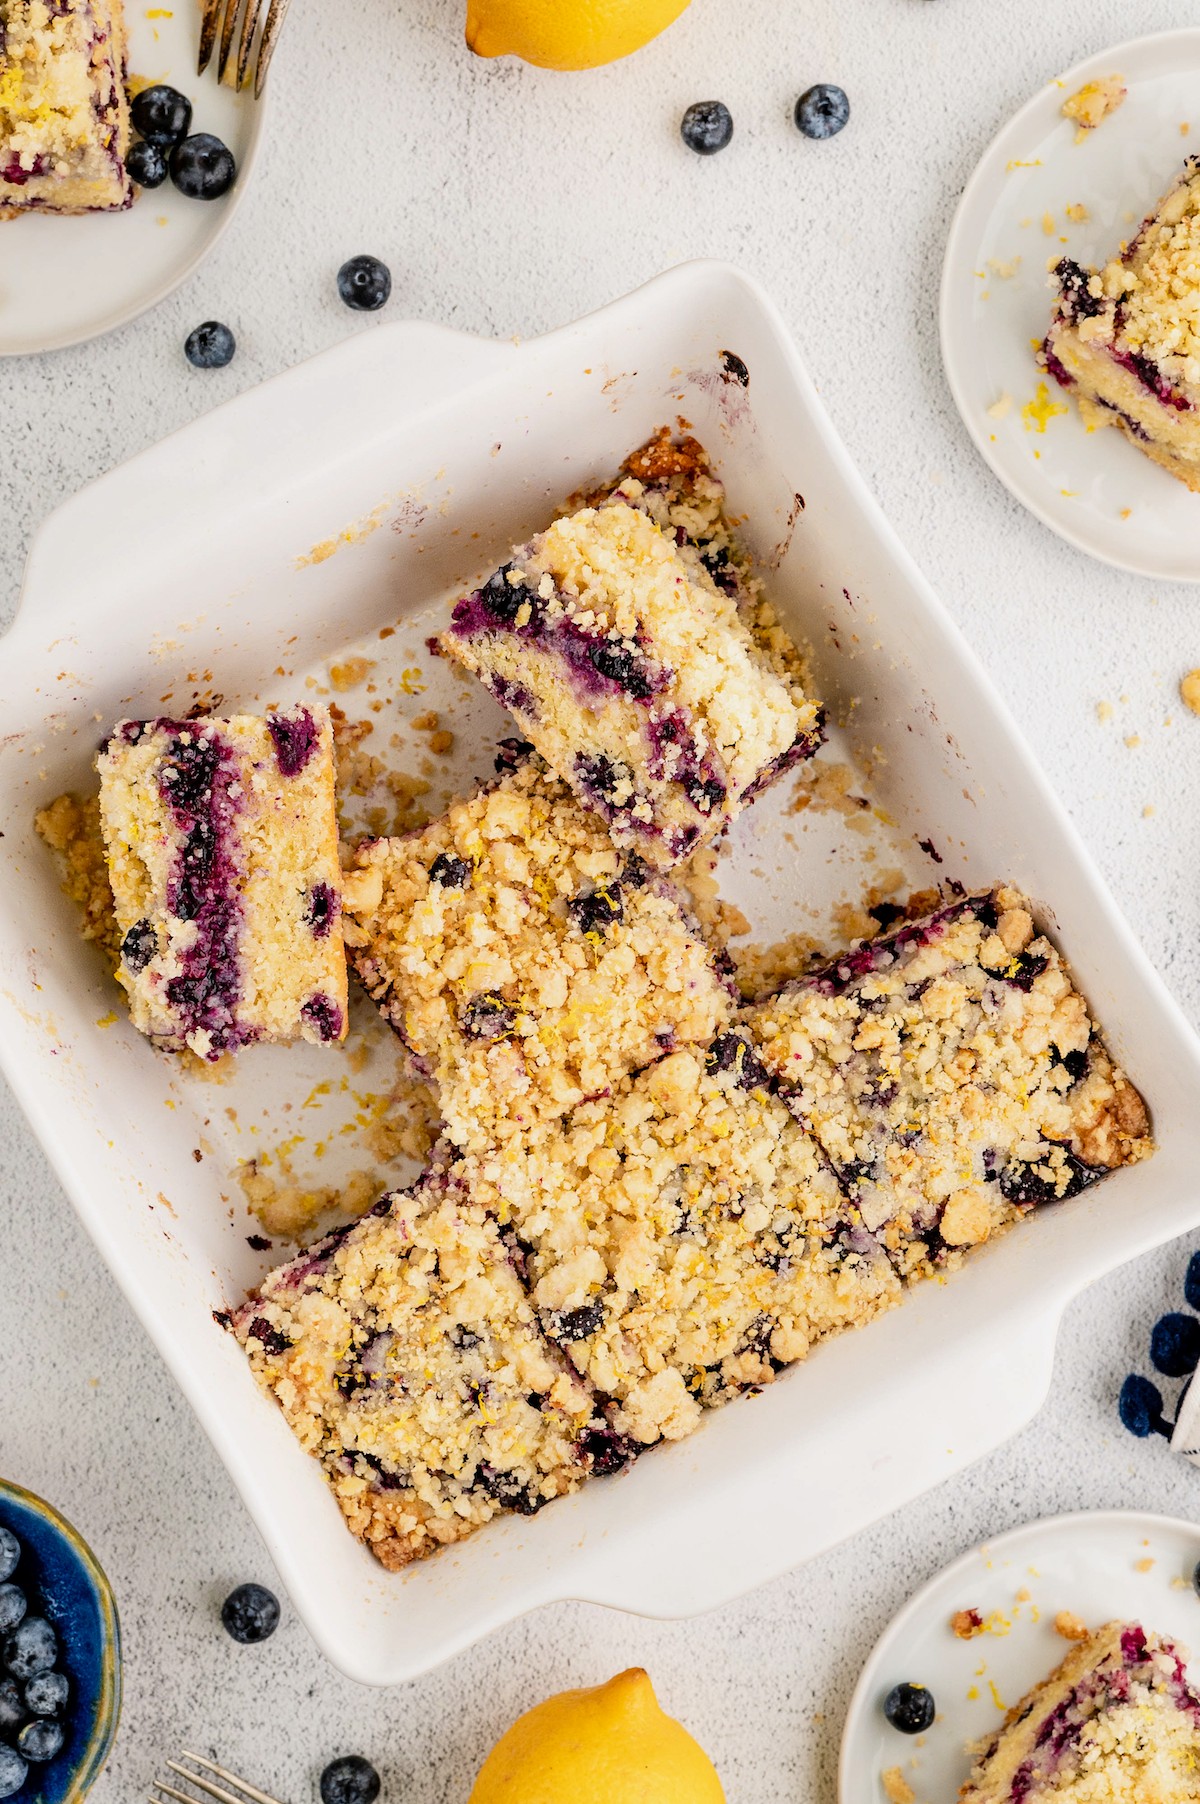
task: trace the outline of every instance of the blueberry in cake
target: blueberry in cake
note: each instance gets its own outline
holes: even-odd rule
[[[442,819],[412,834],[361,845],[348,884],[346,933],[352,967],[425,1074],[436,1080],[450,1137],[461,1146],[478,1147],[564,1113],[679,1042],[707,1042],[732,1012],[732,992],[667,882],[617,851],[598,817],[584,809],[537,757],[524,756],[492,787],[454,805]]]
[[[1075,1644],[1057,1669],[1010,1710],[998,1734],[981,1751],[969,1779],[959,1791],[960,1804],[1121,1804],[1193,1804],[1200,1795],[1200,1695],[1189,1685],[1180,1647],[1136,1624],[1114,1621]]]
[[[128,993],[134,1024],[158,1044],[212,1059],[257,1040],[339,1041],[346,1031],[347,1003],[331,724],[327,713],[303,708],[252,718],[126,721],[118,725],[98,759],[101,817],[121,944],[118,978]]]
[[[1121,254],[1097,273],[1066,257],[1056,267],[1059,297],[1054,317],[1039,359],[1062,386],[1074,392],[1088,428],[1116,424],[1139,449],[1193,490],[1200,490],[1200,159],[1193,158]]]
[[[639,1444],[683,1437],[698,1424],[701,1408],[768,1383],[824,1333],[867,1320],[898,1298],[899,1284],[885,1255],[864,1231],[848,1228],[843,1200],[812,1139],[773,1095],[746,1036],[728,1029],[707,1048],[681,1049],[568,1116],[462,1163],[471,1190],[515,1236],[524,1254],[524,1273],[544,1330],[601,1393],[617,1401],[612,1425]]]
[[[274,1396],[302,1445],[319,1460],[349,1527],[387,1568],[395,1569],[459,1539],[503,1510],[530,1515],[595,1472],[611,1472],[626,1464],[634,1451],[610,1428],[586,1383],[544,1337],[496,1223],[456,1179],[434,1170],[409,1191],[386,1196],[359,1222],[334,1232],[273,1274],[237,1312],[233,1326],[261,1385]]]
[[[814,701],[799,702],[757,646],[730,595],[642,510],[616,500],[558,519],[456,607],[438,646],[481,678],[553,769],[607,822],[614,841],[655,865],[667,867],[722,830],[758,788],[820,743],[820,710]]]
[[[127,209],[133,191],[124,163],[130,135],[129,106],[125,90],[126,42],[122,0],[0,0],[0,219],[35,209],[59,214]]]
[[[1027,903],[1015,890],[1003,888],[953,901],[928,917],[860,947],[823,971],[795,981],[746,1015],[759,1057],[797,1114],[814,1133],[866,1228],[880,1238],[904,1275],[939,1267],[1041,1203],[1073,1195],[1109,1171],[1150,1153],[1149,1123],[1142,1098],[1113,1063],[1056,949],[1035,928]]]

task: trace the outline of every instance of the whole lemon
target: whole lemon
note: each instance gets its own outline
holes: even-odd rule
[[[685,8],[689,0],[467,0],[466,42],[471,50],[484,58],[513,54],[534,65],[557,70],[581,70],[609,63],[636,51],[666,28]]]
[[[468,1804],[724,1804],[725,1795],[718,1776],[704,1752],[681,1725],[661,1711],[646,1671],[634,1667],[595,1688],[568,1691],[549,1698],[520,1717],[498,1742],[478,1775]]]

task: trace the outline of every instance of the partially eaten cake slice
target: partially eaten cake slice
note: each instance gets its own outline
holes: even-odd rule
[[[450,627],[438,642],[445,653],[479,676],[558,775],[606,821],[614,841],[654,864],[667,867],[719,832],[759,788],[821,743],[821,709],[780,678],[742,620],[735,602],[698,558],[688,556],[642,509],[615,501],[556,520],[454,609]]]
[[[1134,445],[1193,490],[1200,490],[1200,159],[1192,158],[1160,204],[1121,253],[1097,273],[1065,257],[1055,267],[1060,299],[1039,359],[1063,387],[1074,392],[1088,427],[1116,424]]]
[[[118,978],[128,993],[134,1025],[160,1045],[211,1059],[258,1040],[340,1041],[347,1029],[347,998],[331,724],[327,713],[301,708],[257,718],[127,721],[118,725],[98,759],[101,817],[121,945]]]
[[[130,136],[129,105],[125,88],[126,42],[122,0],[0,0],[0,219],[33,210],[62,213],[122,210],[132,203],[132,185],[124,164]]]
[[[1010,1710],[998,1734],[982,1750],[967,1782],[959,1790],[961,1804],[1151,1804],[1194,1804],[1200,1796],[1200,1697],[1188,1682],[1182,1651],[1176,1644],[1133,1623],[1111,1622],[1074,1646],[1055,1671]]]

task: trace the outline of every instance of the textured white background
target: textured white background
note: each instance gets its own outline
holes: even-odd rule
[[[472,59],[462,46],[457,0],[297,0],[274,68],[274,124],[257,179],[229,233],[200,273],[150,316],[92,346],[0,366],[0,619],[15,606],[23,554],[36,523],[75,488],[226,397],[360,329],[333,290],[337,264],[360,249],[382,255],[396,278],[390,310],[492,335],[539,333],[691,255],[725,255],[758,275],[784,308],[841,432],[899,531],[958,617],[1034,744],[1136,928],[1192,1018],[1200,1020],[1199,723],[1176,703],[1177,677],[1200,661],[1200,593],[1159,588],[1090,563],[1025,516],[982,467],[954,414],[938,366],[934,291],[954,199],[992,132],[1043,78],[1127,35],[1194,22],[1187,0],[704,0],[646,52],[609,70],[571,78]],[[119,1593],[128,1659],[122,1738],[95,1804],[138,1799],[157,1762],[181,1743],[210,1746],[292,1804],[313,1804],[319,1767],[336,1752],[366,1751],[384,1771],[387,1804],[462,1804],[484,1750],[517,1712],[549,1691],[645,1663],[665,1704],[699,1733],[718,1762],[731,1804],[831,1804],[840,1721],[857,1671],[878,1630],[918,1582],[973,1541],[1043,1512],[1119,1504],[1189,1515],[1200,1509],[1200,1473],[1122,1432],[1114,1408],[1122,1374],[1145,1361],[1150,1323],[1179,1300],[1189,1244],[1178,1243],[1088,1291],[1065,1317],[1051,1400],[1023,1435],[970,1472],[773,1588],[690,1624],[658,1625],[571,1605],[543,1611],[410,1688],[376,1695],[336,1676],[291,1616],[265,1648],[235,1648],[215,1621],[220,1598],[235,1581],[274,1576],[231,1485],[74,1219],[40,1152],[9,1103],[0,1128],[0,1469],[58,1502],[93,1542]],[[794,95],[819,78],[844,84],[854,105],[850,126],[835,143],[810,145],[789,124]],[[693,159],[675,135],[684,104],[722,95],[737,119],[733,147],[715,159]],[[180,350],[190,326],[214,315],[234,326],[240,354],[223,373],[192,372]]]

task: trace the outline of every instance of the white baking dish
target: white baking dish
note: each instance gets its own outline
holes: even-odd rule
[[[301,1613],[327,1654],[350,1676],[380,1684],[411,1678],[499,1624],[545,1601],[572,1596],[663,1616],[701,1611],[785,1571],[974,1460],[1024,1423],[1045,1394],[1057,1322],[1069,1297],[1109,1267],[1200,1223],[1200,1048],[1112,902],[1065,815],[977,665],[850,466],[775,311],[744,276],[703,263],[677,270],[590,318],[522,347],[481,343],[421,324],[378,328],[214,413],[67,502],[36,538],[20,614],[0,653],[0,1035],[5,1069],[89,1230],[225,1459]],[[302,693],[301,670],[397,618],[409,620],[491,565],[575,485],[609,472],[656,424],[683,414],[714,453],[792,629],[813,638],[822,692],[860,749],[879,748],[873,793],[926,877],[1016,880],[1037,899],[1126,1067],[1153,1104],[1158,1156],[1029,1221],[944,1285],[923,1285],[889,1318],[830,1343],[760,1396],[714,1414],[697,1435],[527,1520],[505,1520],[422,1566],[388,1577],[346,1533],[321,1479],[211,1317],[263,1268],[244,1238],[253,1225],[229,1179],[228,1107],[269,1117],[326,1071],[320,1050],[255,1049],[225,1088],[191,1082],[111,1013],[114,993],[31,829],[34,807],[84,777],[99,734],[121,714],[178,711],[210,688],[239,704]],[[860,841],[836,815],[795,833],[776,794],[740,824],[734,882],[773,935],[865,884]],[[490,736],[501,717],[442,678],[461,743]],[[387,643],[418,657],[424,622]],[[336,556],[297,561],[347,528]],[[748,389],[722,363],[728,349],[749,369]]]

